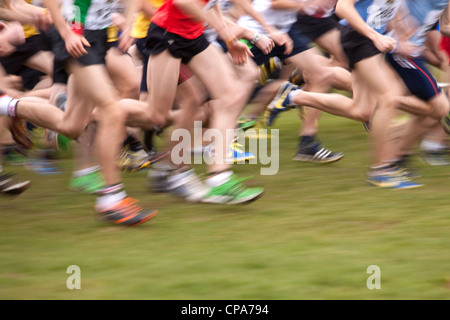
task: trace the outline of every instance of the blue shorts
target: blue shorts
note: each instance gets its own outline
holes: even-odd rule
[[[289,31],[288,34],[293,41],[293,48],[292,52],[288,55],[284,54],[285,50],[284,46],[275,45],[272,51],[266,56],[255,44],[251,49],[252,54],[255,55],[253,59],[257,65],[261,65],[269,61],[273,57],[278,57],[282,61],[290,57],[300,53],[307,50],[312,49],[309,45],[311,41],[309,38],[302,34],[302,33],[296,24],[294,24]]]
[[[425,101],[429,101],[440,94],[441,90],[435,79],[427,69],[426,69],[423,58],[414,59],[410,59],[389,53],[390,54],[386,54],[386,59],[395,70],[399,74],[406,86],[412,94]]]

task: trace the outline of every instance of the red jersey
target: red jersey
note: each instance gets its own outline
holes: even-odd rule
[[[189,39],[195,39],[199,37],[204,31],[205,26],[203,22],[198,22],[193,20],[191,16],[189,16],[184,13],[173,4],[173,0],[166,0],[162,6],[155,13],[152,18],[152,22],[156,24],[160,27],[170,32],[178,35],[184,38]],[[202,0],[205,4],[205,9],[210,9],[216,4],[218,0]]]

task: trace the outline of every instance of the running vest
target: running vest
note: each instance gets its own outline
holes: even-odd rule
[[[439,20],[440,17],[448,4],[448,0],[405,0],[406,4],[410,14],[418,25],[418,29],[409,41],[421,47],[425,42],[427,34]]]
[[[205,26],[203,22],[198,22],[191,19],[193,18],[185,14],[174,5],[172,0],[166,0],[162,6],[157,11],[152,18],[152,22],[169,32],[176,34],[186,39],[197,39],[204,31]],[[208,10],[213,8],[217,4],[218,0],[202,0],[205,3],[204,10]]]
[[[39,30],[33,25],[29,24],[24,24],[26,25],[22,25],[23,31],[24,29],[24,34],[25,38],[28,38],[32,36],[40,34]],[[42,7],[43,7],[43,1],[41,0],[26,0],[27,3],[35,6]]]
[[[276,10],[271,8],[271,0],[254,0],[252,4],[255,11],[264,16],[268,24],[273,26],[282,32],[288,32],[297,19],[298,10]],[[267,34],[261,25],[249,15],[245,15],[238,19],[237,24],[245,28],[256,31],[261,34],[266,35]]]
[[[338,0],[327,0],[325,4],[321,7],[314,7],[308,8],[305,13],[309,16],[316,18],[326,18],[331,16],[334,14],[337,1]],[[300,2],[308,2],[311,0],[300,0]]]
[[[111,25],[111,16],[117,7],[117,0],[63,0],[62,12],[67,21],[81,27],[86,30],[103,30]]]
[[[373,29],[379,33],[385,34],[388,23],[394,18],[403,0],[356,0],[354,6],[357,11],[363,20]],[[343,20],[341,24],[348,25],[347,21]]]
[[[139,12],[139,13],[133,25],[132,32],[131,30],[131,35],[133,38],[140,39],[145,38],[147,35],[148,30],[151,20],[151,18],[147,17],[144,12]],[[161,7],[164,2],[164,0],[145,0],[149,3],[155,8],[157,8]]]

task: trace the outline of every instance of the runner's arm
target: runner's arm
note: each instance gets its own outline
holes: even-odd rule
[[[383,52],[388,52],[392,51],[395,47],[395,40],[388,36],[382,35],[368,25],[361,17],[357,11],[354,5],[357,0],[338,0],[336,8],[336,15],[342,19],[346,19],[349,25],[359,33],[363,35],[372,41],[379,51]]]

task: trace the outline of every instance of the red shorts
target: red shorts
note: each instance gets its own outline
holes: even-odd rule
[[[181,64],[180,69],[178,84],[180,84],[189,79],[193,76],[192,72],[183,64]]]
[[[440,45],[440,49],[448,54],[450,58],[450,37],[442,36],[441,38]],[[450,65],[450,61],[449,59],[449,63]]]

